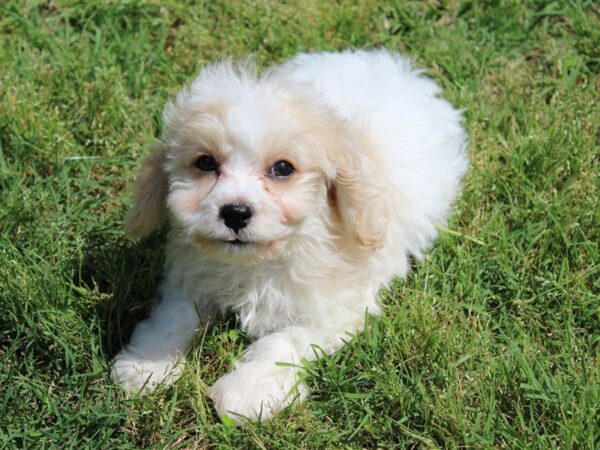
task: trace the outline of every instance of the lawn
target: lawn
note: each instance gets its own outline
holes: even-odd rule
[[[388,448],[597,448],[600,444],[600,254],[600,8],[593,1],[424,1],[299,2],[286,6],[273,1],[198,2],[8,1],[0,4],[0,447],[5,448]],[[236,329],[235,317],[201,333],[187,356],[188,366],[180,382],[146,397],[129,399],[108,378],[110,362],[147,311],[161,275],[165,230],[137,244],[124,237],[122,222],[140,158],[147,153],[161,130],[161,106],[206,63],[227,56],[255,55],[261,65],[281,61],[300,51],[383,47],[407,53],[445,88],[443,95],[465,112],[472,166],[449,227],[423,262],[415,262],[413,272],[380,294],[385,314],[368,320],[368,328],[340,352],[306,367],[306,381],[313,393],[307,403],[295,405],[271,422],[234,427],[217,419],[206,389],[228,369],[250,340]]]

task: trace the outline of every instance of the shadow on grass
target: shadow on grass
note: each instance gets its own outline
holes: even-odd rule
[[[156,289],[162,277],[166,236],[166,232],[163,230],[140,242],[133,242],[124,237],[117,237],[101,235],[92,235],[88,236],[80,266],[76,268],[74,283],[92,303],[91,307],[95,314],[94,320],[98,321],[101,337],[102,351],[111,359],[130,338],[136,324],[149,314],[152,304],[156,297]]]
[[[149,315],[152,305],[156,300],[158,286],[163,276],[163,268],[165,253],[166,231],[164,229],[139,242],[133,242],[124,237],[109,237],[101,235],[92,235],[88,237],[81,265],[77,268],[74,283],[84,293],[92,303],[93,320],[97,320],[101,334],[102,352],[111,360],[124,345],[128,343],[136,324]],[[235,314],[227,314],[216,319],[209,329],[210,334],[222,334],[239,327],[239,323]],[[243,333],[238,333],[247,346],[251,340]]]

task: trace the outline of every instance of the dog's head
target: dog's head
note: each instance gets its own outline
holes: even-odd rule
[[[220,259],[253,261],[275,257],[284,249],[287,242],[311,214],[336,218],[340,231],[354,238],[361,247],[376,247],[382,244],[387,216],[385,200],[378,185],[373,161],[366,156],[354,133],[307,88],[291,84],[274,72],[259,77],[251,67],[222,63],[204,69],[188,89],[184,89],[163,111],[166,129],[162,144],[144,163],[139,176],[134,206],[126,218],[126,227],[130,236],[136,239],[150,233],[169,212],[174,230],[205,251]]]

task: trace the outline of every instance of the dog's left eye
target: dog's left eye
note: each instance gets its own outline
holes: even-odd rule
[[[286,178],[290,176],[294,172],[294,168],[290,162],[283,160],[281,160],[272,165],[268,174],[276,178]]]
[[[201,155],[195,162],[195,166],[203,171],[208,172],[212,172],[218,170],[218,164],[216,160],[212,156],[208,155]]]

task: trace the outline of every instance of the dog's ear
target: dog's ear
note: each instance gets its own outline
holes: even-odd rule
[[[348,233],[355,238],[361,247],[375,249],[383,247],[387,227],[389,222],[389,204],[390,200],[386,193],[386,189],[379,181],[380,177],[377,170],[377,164],[368,157],[364,157],[352,151],[348,151],[339,156],[336,169],[336,175],[330,190],[330,198],[341,220],[343,226]]]
[[[160,145],[155,152],[145,159],[139,172],[134,194],[134,204],[125,217],[125,229],[128,235],[132,239],[137,240],[147,235],[160,225],[166,214],[167,180],[167,176],[164,170],[164,166],[166,161],[166,148]]]

